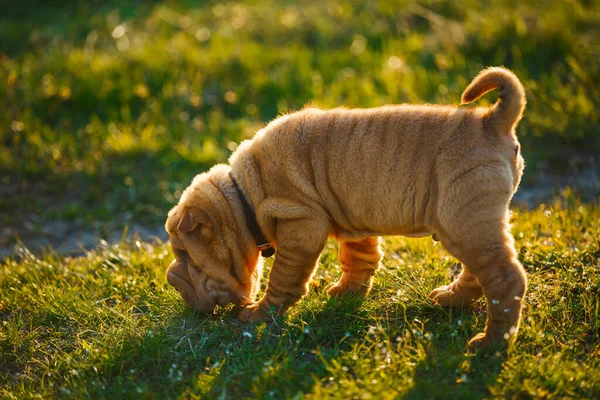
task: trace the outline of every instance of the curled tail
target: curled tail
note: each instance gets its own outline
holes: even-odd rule
[[[498,88],[500,89],[500,96],[498,100],[491,108],[489,114],[489,119],[500,132],[510,132],[520,120],[526,103],[525,92],[523,86],[515,74],[507,69],[500,67],[491,67],[484,70],[477,75],[466,89],[462,95],[461,104],[471,103],[476,100],[489,91]]]

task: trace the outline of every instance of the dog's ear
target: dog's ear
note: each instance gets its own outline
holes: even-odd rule
[[[192,214],[189,210],[185,210],[181,219],[177,227],[177,230],[188,233],[194,231],[199,225],[199,221],[195,220]]]
[[[186,209],[183,214],[178,224],[177,228],[180,232],[189,233],[201,228],[201,232],[203,236],[211,236],[212,230],[212,224],[210,220],[204,213],[200,212],[194,210]]]
[[[199,227],[202,222],[198,216],[194,214],[188,209],[186,209],[183,214],[177,227],[177,230],[187,233],[191,232],[195,230]]]

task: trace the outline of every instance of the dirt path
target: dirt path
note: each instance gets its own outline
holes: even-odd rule
[[[169,238],[162,224],[151,226],[133,223],[128,224],[109,222],[99,224],[93,229],[86,225],[68,220],[47,220],[34,212],[24,216],[4,216],[3,226],[0,231],[0,257],[16,255],[19,246],[24,246],[36,255],[50,249],[60,254],[73,256],[84,255],[86,250],[92,249],[101,244],[114,244],[124,240],[130,241],[135,240],[148,241],[159,240],[164,241]],[[522,185],[513,200],[513,205],[526,208],[534,208],[540,204],[551,200],[562,193],[565,188],[569,187],[586,202],[596,201],[600,195],[600,175],[592,162],[588,167],[575,174],[557,176],[540,172],[535,179],[535,185]],[[14,188],[3,187],[0,193],[3,197],[11,194]],[[124,221],[123,216],[117,216],[116,221]]]

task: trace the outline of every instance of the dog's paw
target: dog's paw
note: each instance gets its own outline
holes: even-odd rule
[[[332,297],[340,297],[347,294],[358,295],[365,295],[369,292],[369,287],[365,284],[360,284],[358,283],[354,285],[346,284],[342,284],[344,285],[338,283],[334,283],[327,286],[326,290],[328,294]]]
[[[489,341],[484,332],[481,332],[477,334],[472,338],[471,338],[467,346],[468,349],[472,351],[485,350],[493,344]]]
[[[262,309],[258,303],[255,303],[244,308],[240,313],[238,317],[240,321],[248,323],[253,323],[268,320],[269,316],[268,312]]]
[[[429,296],[435,303],[444,307],[464,308],[472,306],[481,296],[480,288],[475,289],[475,290],[462,287],[459,292],[453,285],[444,285],[432,291]]]
[[[346,291],[346,289],[336,283],[335,283],[328,285],[326,288],[327,293],[332,297],[341,297]]]
[[[445,285],[433,290],[429,295],[429,296],[435,303],[440,305],[444,307],[448,307],[457,306],[453,302],[454,293],[451,290],[449,285]]]
[[[500,338],[494,338],[489,335],[486,335],[483,331],[474,336],[469,342],[467,346],[468,350],[475,352],[489,353],[495,351],[504,351],[509,346],[509,342]]]

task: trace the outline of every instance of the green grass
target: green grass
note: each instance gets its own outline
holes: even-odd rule
[[[505,356],[472,355],[464,350],[469,338],[483,328],[486,315],[483,301],[470,310],[449,311],[432,305],[427,296],[430,290],[449,281],[455,260],[432,241],[396,238],[385,241],[383,265],[377,273],[373,292],[365,300],[349,297],[333,301],[323,291],[340,273],[334,242],[327,246],[309,294],[284,317],[268,323],[245,325],[239,322],[233,309],[225,308],[210,316],[196,316],[184,306],[177,292],[166,284],[164,273],[171,256],[167,245],[132,242],[97,249],[80,258],[63,258],[55,253],[37,257],[23,250],[20,260],[6,259],[0,270],[0,355],[0,396],[10,398],[54,397],[95,398],[179,397],[238,398],[242,397],[275,398],[307,397],[359,398],[449,398],[514,397],[557,398],[562,397],[597,398],[600,394],[600,246],[600,206],[582,204],[572,199],[530,211],[515,210],[513,232],[530,281],[521,333],[514,348]]]
[[[577,174],[600,154],[600,1],[413,0],[350,3],[339,0],[297,3],[290,1],[38,1],[23,0],[3,5],[0,24],[0,250],[56,230],[75,240],[93,230],[105,238],[127,226],[159,226],[193,176],[226,159],[238,143],[279,114],[313,103],[326,107],[368,107],[401,102],[457,104],[470,79],[487,65],[504,65],[515,71],[525,85],[529,104],[517,132],[528,164],[523,184],[535,187],[537,171]],[[209,317],[193,315],[163,276],[171,255],[167,244],[127,240],[114,245],[103,245],[75,259],[50,250],[32,253],[24,247],[0,263],[0,398],[70,397],[77,398],[199,397],[216,398],[370,397],[375,398],[521,398],[600,397],[600,207],[597,200],[586,205],[567,192],[562,199],[531,211],[515,209],[513,233],[530,281],[525,317],[517,344],[508,355],[485,357],[464,352],[468,339],[483,328],[486,316],[482,301],[470,310],[448,311],[433,306],[427,296],[431,289],[449,282],[456,261],[430,240],[390,239],[385,242],[385,256],[372,293],[365,299],[330,300],[323,289],[340,275],[334,242],[327,246],[309,295],[286,315],[268,324],[244,325],[237,321],[235,309],[226,308]],[[491,104],[497,98],[490,94],[477,104]]]

